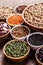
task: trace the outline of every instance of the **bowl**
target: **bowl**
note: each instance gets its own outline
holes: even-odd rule
[[[19,39],[19,40],[25,40],[30,33],[30,29],[27,26],[23,25],[16,26],[11,29],[10,34],[11,34],[12,38]],[[13,33],[14,31],[13,31],[14,29],[18,31],[15,31],[15,33]],[[18,28],[18,30],[17,29]],[[22,28],[20,29],[20,28]],[[23,35],[25,35],[23,36]],[[24,28],[24,29],[23,29]],[[25,33],[24,32],[25,32]],[[24,33],[24,34],[23,33]]]
[[[1,36],[0,37],[0,43],[4,43],[7,39],[9,35],[9,31],[10,32],[9,30],[7,33]],[[6,22],[0,22],[0,24],[1,24]],[[10,31],[10,26],[9,29]],[[0,31],[0,33],[1,33],[1,32]]]
[[[25,4],[20,4],[18,5],[14,8],[14,10],[15,12],[21,14],[22,14],[23,10],[28,6]]]
[[[1,9],[0,14],[1,12],[0,17],[1,22],[2,21],[6,21],[6,19],[9,15],[14,14],[15,14],[13,7],[7,6],[0,6],[0,11]],[[3,12],[3,10],[4,10],[4,11]]]
[[[17,39],[13,39],[15,40],[12,40],[5,44],[3,48],[3,53],[6,58],[12,61],[17,63],[20,62],[24,61],[28,56],[30,51],[30,48],[27,42],[19,40],[19,41],[24,43],[28,46],[28,50],[26,54],[24,56],[16,57],[12,57],[7,55],[5,51],[5,49],[7,45],[8,44],[9,44],[15,41],[16,40],[17,42]],[[22,43],[21,42],[21,44],[22,44]]]
[[[43,48],[43,44],[42,46],[39,46],[41,47],[37,49],[35,55],[36,61],[38,65],[43,65],[43,63],[38,59],[37,55],[40,49]]]
[[[31,4],[25,8],[25,9],[23,10],[22,17],[23,17],[25,23],[26,23],[26,25],[28,25],[29,28],[35,31],[37,31],[37,32],[43,32],[43,22],[41,22],[42,21],[42,18],[40,19],[41,15],[37,15],[40,14],[39,12],[37,13],[36,12],[38,11],[39,6],[40,6],[40,11],[42,6],[39,5],[42,5],[43,3],[39,3],[38,2],[34,4]],[[34,6],[36,6],[36,10],[34,11],[35,7]],[[37,8],[37,5],[38,5],[38,8]],[[33,7],[33,10],[32,7]],[[36,13],[36,14],[35,13]],[[41,14],[42,14],[42,13]],[[38,18],[39,17],[39,18]]]
[[[27,39],[27,42],[33,50],[34,50],[38,49],[42,44],[43,46],[43,33],[39,32],[35,32],[33,33],[32,33],[28,35],[26,41]],[[32,36],[33,36],[33,37],[32,38]]]
[[[13,14],[9,16],[6,20],[6,21],[8,24],[9,25],[12,27],[20,25],[24,23],[24,21],[21,14]],[[12,24],[10,21],[11,18]],[[13,19],[13,20],[12,21],[12,19]],[[9,21],[8,22],[8,20],[9,20]],[[9,22],[10,22],[10,23],[9,24]]]

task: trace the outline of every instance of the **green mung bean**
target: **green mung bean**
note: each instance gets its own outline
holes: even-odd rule
[[[5,51],[8,56],[15,57],[19,57],[23,56],[27,53],[28,49],[28,47],[25,43],[21,41],[15,40],[15,41],[8,43],[6,47],[5,46]]]

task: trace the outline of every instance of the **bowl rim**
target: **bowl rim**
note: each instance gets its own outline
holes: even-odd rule
[[[27,26],[23,25],[21,25],[13,27],[10,31],[10,33],[13,38],[20,39],[24,39],[30,34],[30,30]],[[12,34],[13,29],[17,28],[18,27],[23,27],[27,28],[28,32],[29,30],[28,35],[21,37],[16,37],[16,36]]]
[[[18,15],[23,16],[21,14],[17,13],[13,14],[12,14],[7,17],[6,21],[8,25],[12,26],[16,26],[20,25],[24,23],[24,20],[22,23],[15,25],[17,24],[14,25],[8,22],[8,19],[12,16]],[[22,18],[23,18],[23,17],[22,16]]]
[[[16,58],[9,56],[5,53],[5,48],[7,45],[8,43],[9,45],[9,42],[12,42],[18,39],[13,39],[15,40],[12,40],[8,42],[4,45],[3,49],[3,53],[7,58],[12,59],[21,59],[27,56],[30,52],[30,47],[27,42],[26,42],[22,40],[18,40],[21,41],[27,44],[28,48],[28,52],[23,56],[17,58],[16,56]]]
[[[38,27],[27,22],[24,17],[24,13],[27,8],[31,6],[31,5],[29,5],[23,10],[22,15],[23,18],[25,23],[32,27],[39,29],[42,29],[43,31],[43,27]],[[40,3],[34,3],[36,4],[31,4],[33,5],[38,4],[42,4]],[[37,23],[38,23],[38,22],[37,21]]]
[[[37,62],[43,65],[43,63],[40,61],[39,60],[37,57],[37,53],[42,47],[43,49],[43,45],[41,46],[36,50],[35,57]]]
[[[0,38],[4,37],[10,33],[10,26],[8,25],[9,27],[9,31],[4,35],[0,36]],[[7,24],[6,22],[0,22],[0,25],[2,23],[6,23]]]
[[[27,40],[26,38],[28,44],[32,47],[38,48],[43,45],[35,46],[37,45],[31,45],[33,44],[29,43],[28,38],[31,36],[35,34],[38,34],[43,35],[43,33],[39,32],[35,32],[30,34],[27,36]]]

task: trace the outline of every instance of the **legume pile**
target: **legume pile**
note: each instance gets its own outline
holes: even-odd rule
[[[6,45],[5,50],[5,51],[8,56],[15,57],[15,58],[18,57],[24,56],[28,51],[28,47],[24,42],[16,40],[16,41],[11,42]]]

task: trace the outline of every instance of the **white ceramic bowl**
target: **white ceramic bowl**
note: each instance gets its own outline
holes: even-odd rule
[[[30,33],[30,30],[27,26],[21,25],[17,26],[16,26],[11,29],[10,33],[13,38],[20,40],[25,40]],[[17,28],[18,27],[23,27],[27,28],[29,32],[27,36],[19,37],[17,37],[12,34],[12,30],[15,28]]]
[[[39,48],[41,46],[43,45],[35,46],[37,45],[32,45],[31,42],[30,44],[28,40],[30,36],[37,34],[43,35],[43,33],[39,32],[35,32],[33,33],[32,33],[28,35],[26,41],[27,39],[27,42],[32,49],[35,50]]]

